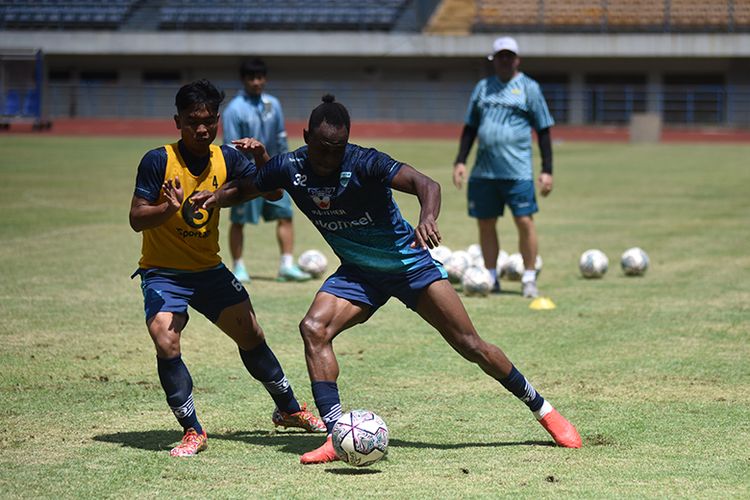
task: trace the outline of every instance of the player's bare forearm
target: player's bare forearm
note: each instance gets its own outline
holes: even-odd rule
[[[420,246],[424,248],[434,248],[440,244],[441,238],[438,228],[437,223],[441,205],[441,191],[440,186],[437,182],[408,165],[403,165],[392,181],[392,187],[396,190],[416,195],[421,206],[419,223],[415,229],[416,235],[415,241],[412,246]]]
[[[154,228],[159,226],[165,222],[176,213],[179,208],[172,206],[169,202],[165,202],[155,205],[142,198],[134,197],[131,206],[129,218],[131,228],[136,232],[140,232],[144,230]]]

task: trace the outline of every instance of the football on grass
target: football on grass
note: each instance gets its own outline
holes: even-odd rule
[[[315,277],[319,277],[327,270],[327,258],[318,250],[313,249],[305,251],[301,254],[298,260],[298,264],[301,269]]]
[[[638,247],[633,247],[624,252],[621,257],[621,266],[625,275],[630,276],[640,276],[646,273],[649,266],[649,258],[645,251]]]
[[[582,254],[579,260],[579,268],[583,277],[588,278],[600,278],[608,271],[608,258],[603,252],[597,249],[589,249]]]
[[[465,271],[462,278],[462,286],[465,296],[487,296],[490,292],[494,283],[491,275],[489,271],[483,267],[476,266],[472,266]]]
[[[385,456],[388,446],[389,433],[385,423],[380,417],[371,411],[363,410],[355,410],[343,415],[337,422],[332,431],[332,444],[339,458],[350,465],[357,466],[367,466],[375,463]]]

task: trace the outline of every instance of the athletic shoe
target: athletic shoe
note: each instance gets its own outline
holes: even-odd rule
[[[539,422],[552,437],[558,446],[569,448],[580,448],[582,444],[581,438],[575,427],[560,414],[557,410],[554,409],[542,418]]]
[[[534,298],[538,297],[538,291],[537,286],[535,281],[530,281],[522,284],[522,293],[524,298]]]
[[[286,266],[280,267],[278,276],[276,281],[294,281],[301,282],[306,281],[312,279],[312,275],[308,273],[301,270],[297,265]]]
[[[500,294],[501,292],[501,286],[499,280],[496,280],[492,288],[490,293],[493,294]]]
[[[234,268],[233,272],[238,281],[249,283],[251,279],[245,268],[244,264],[237,264]]]
[[[170,451],[170,455],[174,457],[191,457],[204,450],[207,448],[207,436],[205,430],[199,435],[194,428],[188,428],[185,433],[180,444]]]
[[[306,409],[306,404],[303,403],[299,412],[288,414],[276,408],[272,415],[272,420],[275,426],[281,426],[285,428],[293,427],[302,428],[310,432],[325,432],[326,428],[325,424],[311,412]]]
[[[300,457],[300,463],[305,464],[312,464],[327,463],[340,460],[335,451],[332,444],[332,437],[328,435],[323,445],[316,449],[306,453]]]

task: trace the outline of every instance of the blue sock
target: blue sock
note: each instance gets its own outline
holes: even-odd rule
[[[192,392],[193,384],[190,374],[180,355],[166,360],[157,356],[157,368],[160,381],[166,395],[167,402],[183,429],[194,428],[199,434],[203,432],[202,427],[198,421],[195,411]]]
[[[262,383],[280,410],[288,414],[300,411],[300,407],[295,397],[292,389],[277,359],[265,341],[249,352],[239,348],[240,356],[247,370],[254,378]]]
[[[538,411],[544,403],[544,399],[514,366],[507,377],[499,381],[504,387],[527,405],[532,412]]]
[[[319,412],[326,426],[328,434],[331,434],[335,424],[342,415],[339,393],[336,382],[315,381],[311,384],[314,400]]]

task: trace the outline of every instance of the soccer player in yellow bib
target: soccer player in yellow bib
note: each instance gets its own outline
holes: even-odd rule
[[[262,383],[276,404],[271,420],[276,426],[304,428],[309,431],[323,432],[327,429],[320,420],[296,400],[291,387],[277,359],[267,344],[246,290],[221,261],[218,242],[219,210],[194,209],[189,196],[199,191],[214,191],[227,181],[256,176],[256,166],[229,145],[217,146],[212,144],[218,132],[219,108],[225,94],[205,79],[181,86],[175,98],[177,110],[174,120],[181,137],[180,141],[148,151],[139,164],[130,212],[131,229],[143,233],[142,254],[136,274],[141,276],[147,329],[156,348],[158,373],[168,404],[184,430],[182,441],[169,454],[181,457],[193,456],[207,447],[207,436],[197,417],[192,394],[192,378],[181,356],[180,337],[189,320],[188,305],[205,316],[238,344],[241,359],[250,374]],[[279,191],[262,195],[271,198],[280,196]]]

